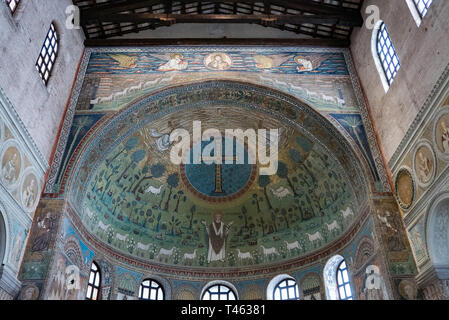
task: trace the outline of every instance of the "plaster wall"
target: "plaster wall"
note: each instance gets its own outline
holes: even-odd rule
[[[366,0],[362,9],[362,13],[365,20],[367,19],[366,8],[372,4],[379,8],[380,17],[386,24],[400,61],[401,67],[389,91],[385,93],[371,53],[371,37],[373,31],[365,26],[361,28],[356,28],[351,38],[351,50],[356,68],[370,108],[386,159],[389,162],[427,98],[433,87],[441,75],[448,62],[449,45],[447,17],[449,13],[449,2],[442,0],[434,0],[428,13],[424,18],[419,28],[416,23],[405,0],[398,1],[376,0]]]
[[[39,150],[48,163],[64,112],[83,49],[84,36],[81,30],[68,30],[65,23],[67,18],[65,11],[67,6],[73,3],[69,0],[47,0],[44,5],[39,1],[22,0],[13,16],[3,2],[0,6],[0,77],[0,87],[4,88],[6,95],[11,101],[24,125],[34,140]],[[59,51],[49,84],[45,86],[36,69],[35,64],[51,22],[54,22],[59,36]]]
[[[118,37],[116,37],[117,39],[130,38],[134,39],[145,38],[152,38],[156,39],[161,38],[221,38],[225,37],[230,38],[293,38],[309,38],[308,36],[295,34],[297,33],[251,24],[246,25],[236,24],[176,24],[169,27],[163,27],[153,30],[142,31],[142,32],[136,34],[134,33]]]

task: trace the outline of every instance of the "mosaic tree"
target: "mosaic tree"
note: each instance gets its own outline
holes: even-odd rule
[[[293,184],[289,177],[289,170],[287,166],[284,162],[279,161],[278,165],[278,169],[277,174],[279,178],[285,179],[295,195],[297,195],[297,193]]]
[[[263,188],[266,201],[270,210],[273,208],[271,204],[270,200],[267,193],[267,187],[271,182],[270,176],[266,175],[260,175],[258,179],[258,183],[259,187]]]
[[[108,166],[124,152],[126,151],[128,152],[135,148],[137,145],[139,141],[138,138],[134,137],[132,138],[131,138],[126,141],[124,146],[121,151],[116,154],[112,159],[106,159],[106,163]]]
[[[125,175],[128,170],[134,165],[134,166],[145,158],[146,154],[146,151],[142,149],[140,149],[131,154],[130,160],[131,158],[131,160],[127,167],[123,170],[121,174],[116,181],[117,183],[118,184],[119,184],[121,180]]]
[[[132,194],[133,192],[135,195],[138,190],[140,194],[144,191],[143,190],[139,188],[144,181],[153,179],[154,178],[159,178],[163,176],[166,170],[166,166],[160,163],[158,163],[151,166],[150,171],[151,175],[147,176],[148,171],[143,169],[141,178],[132,190]]]
[[[167,183],[169,187],[169,194],[167,200],[165,204],[164,210],[167,211],[168,211],[169,207],[169,203],[171,199],[172,193],[173,188],[177,188],[179,183],[179,174],[177,173],[171,173],[167,178]]]

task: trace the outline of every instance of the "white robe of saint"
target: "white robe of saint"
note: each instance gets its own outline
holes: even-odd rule
[[[213,232],[216,237],[222,238],[226,236],[224,228],[224,223],[220,221],[220,226],[217,230],[216,224],[213,222],[211,225],[211,227],[207,228],[209,236],[209,243],[208,260],[209,264],[212,261],[223,261],[225,258],[225,242],[223,242],[223,245],[218,253],[215,252],[213,248],[212,242],[212,238],[213,236],[209,233]]]

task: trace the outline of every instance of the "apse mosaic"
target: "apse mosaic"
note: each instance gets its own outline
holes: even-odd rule
[[[183,47],[172,48],[157,48],[153,50],[133,49],[90,50],[86,55],[85,64],[78,79],[77,92],[74,108],[74,121],[64,125],[62,137],[49,178],[46,189],[46,193],[63,193],[65,186],[65,180],[72,156],[90,129],[103,121],[105,117],[125,108],[131,103],[146,96],[168,88],[206,81],[221,80],[242,81],[275,89],[296,97],[324,115],[337,119],[342,131],[346,130],[349,136],[359,147],[370,166],[376,188],[382,190],[388,183],[384,176],[379,176],[379,150],[372,151],[370,145],[376,144],[374,134],[368,134],[363,122],[366,116],[361,117],[360,97],[356,96],[353,80],[345,55],[341,50],[300,48],[296,51],[284,48],[273,49],[269,48],[221,48],[207,49]],[[359,117],[357,125],[353,123],[354,117]]]
[[[210,267],[232,267],[258,265],[296,258],[319,249],[342,236],[358,216],[359,203],[355,199],[355,192],[340,162],[328,153],[325,147],[317,140],[286,122],[262,112],[254,110],[249,118],[244,108],[216,106],[200,107],[184,112],[171,113],[138,126],[123,138],[121,142],[103,154],[85,183],[75,184],[84,189],[77,197],[83,201],[79,211],[83,223],[89,232],[105,243],[126,254],[158,263],[185,266]],[[251,128],[255,123],[265,127],[282,129],[279,144],[279,166],[276,176],[259,176],[257,165],[239,164],[233,158],[231,163],[221,165],[201,163],[197,164],[175,165],[169,161],[166,136],[175,128],[186,128],[190,133],[193,120],[201,120],[204,127],[224,129]],[[251,152],[244,152],[246,159]]]

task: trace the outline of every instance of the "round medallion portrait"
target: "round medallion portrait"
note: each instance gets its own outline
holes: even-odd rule
[[[209,69],[211,70],[218,71],[224,71],[230,69],[232,65],[232,59],[228,54],[222,53],[212,53],[207,56],[204,60],[204,66]]]
[[[446,160],[449,160],[449,112],[446,108],[437,115],[436,120],[434,124],[433,138],[435,147],[440,157]]]
[[[435,174],[435,157],[433,152],[429,143],[425,142],[421,142],[417,146],[413,161],[414,171],[416,175],[418,182],[421,187],[427,187],[432,181]]]
[[[23,208],[27,211],[33,211],[37,203],[39,191],[39,184],[35,174],[33,173],[27,173],[24,178],[21,187],[21,196]]]
[[[413,179],[410,173],[407,169],[403,168],[398,172],[396,179],[395,187],[396,191],[396,196],[399,202],[400,206],[404,209],[410,208],[414,198],[414,188]]]
[[[17,147],[13,146],[8,146],[2,155],[1,165],[2,163],[1,172],[1,178],[3,182],[7,185],[14,185],[17,181],[20,175],[21,168],[22,166],[22,162],[21,155]]]
[[[39,293],[39,288],[34,285],[28,285],[24,287],[21,292],[21,300],[37,300]]]
[[[405,279],[406,280],[403,280],[399,283],[398,290],[403,299],[409,300],[413,300],[416,299],[417,295],[417,289],[416,285],[413,281]]]

